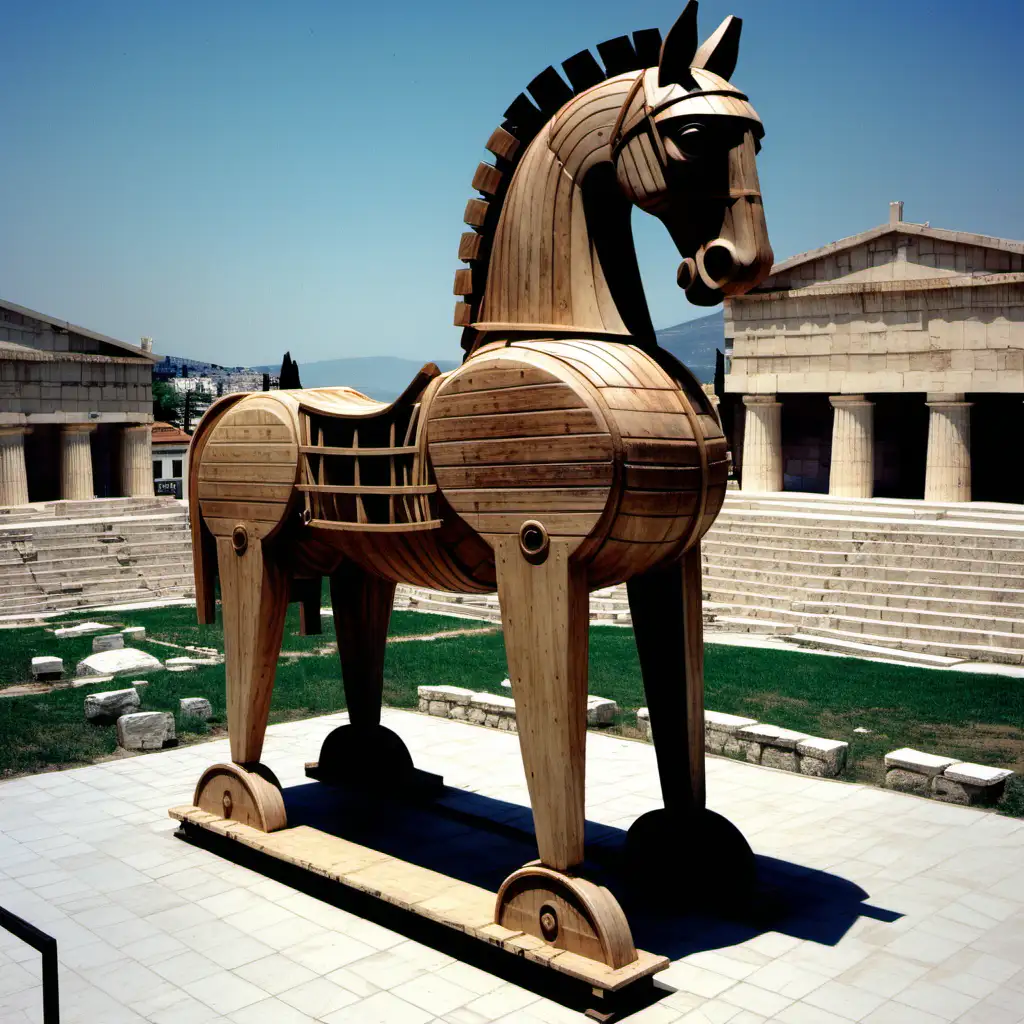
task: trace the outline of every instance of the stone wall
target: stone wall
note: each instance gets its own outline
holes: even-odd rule
[[[0,413],[32,415],[38,422],[38,414],[51,414],[54,422],[61,422],[61,413],[119,413],[136,414],[135,418],[152,415],[152,365],[148,360],[112,357],[93,357],[92,361],[83,357],[74,361],[56,358],[49,360],[0,359]]]

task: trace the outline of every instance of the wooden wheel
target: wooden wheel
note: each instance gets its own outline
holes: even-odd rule
[[[245,767],[232,763],[214,764],[204,772],[196,787],[193,804],[208,813],[239,822],[267,833],[284,828],[287,822],[280,784],[270,769],[257,762]]]
[[[626,916],[610,891],[589,881],[538,865],[520,868],[505,880],[497,894],[495,920],[501,926],[533,935],[554,946],[606,964],[614,970],[638,959]]]

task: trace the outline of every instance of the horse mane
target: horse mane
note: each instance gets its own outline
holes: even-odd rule
[[[503,122],[492,133],[484,148],[494,156],[494,163],[480,162],[472,179],[472,186],[478,192],[467,202],[463,221],[472,228],[461,235],[458,258],[468,266],[456,271],[454,293],[463,299],[456,304],[454,324],[463,328],[462,345],[468,356],[475,343],[477,332],[470,326],[478,317],[480,304],[485,292],[491,246],[505,198],[515,170],[528,145],[557,111],[574,96],[612,77],[658,65],[662,34],[657,28],[642,30],[599,43],[596,48],[604,66],[586,48],[561,63],[565,79],[550,65],[537,75],[506,109]]]

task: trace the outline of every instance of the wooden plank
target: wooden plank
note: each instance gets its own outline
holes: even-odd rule
[[[692,466],[700,466],[700,454],[696,441],[683,439],[624,438],[622,444],[624,456],[628,462],[637,464],[652,463],[667,465]]]
[[[478,166],[472,181],[472,186],[482,193],[493,196],[497,194],[500,190],[503,178],[502,172],[494,166],[482,161]]]
[[[577,94],[603,81],[605,77],[604,72],[589,50],[583,50],[562,62],[562,67]]]
[[[266,444],[255,442],[229,442],[221,444],[211,439],[204,451],[204,460],[208,463],[245,463],[262,465],[295,463],[298,453],[298,446],[294,444]]]
[[[601,390],[601,397],[609,408],[617,410],[643,412],[661,412],[675,414],[684,412],[679,400],[677,388],[668,389],[608,387]]]
[[[485,224],[488,214],[490,205],[488,201],[476,198],[472,198],[467,203],[464,213],[464,222],[475,227],[481,228]]]
[[[295,433],[287,424],[279,422],[271,424],[249,425],[236,425],[233,418],[228,424],[218,426],[214,443],[220,443],[224,441],[286,442],[294,441]]]
[[[528,480],[530,486],[542,487],[558,485],[568,487],[599,486],[610,486],[613,479],[613,468],[610,462],[568,463],[537,463],[513,465],[434,466],[438,485],[441,489],[515,487]]]
[[[613,416],[625,443],[627,438],[659,438],[673,440],[688,440],[693,438],[691,421],[682,410],[673,413],[661,412],[637,412],[618,410]]]
[[[481,252],[482,236],[474,231],[464,232],[461,236],[458,254],[458,258],[463,261],[468,261],[478,259]]]
[[[529,92],[542,111],[550,116],[566,103],[573,98],[573,91],[553,67],[549,66],[532,80],[527,87]]]
[[[576,512],[572,513],[548,513],[539,517],[552,537],[586,537],[592,532],[600,518],[601,512]],[[481,534],[508,534],[517,535],[524,521],[533,517],[525,513],[512,514],[464,512],[460,514],[465,521]]]
[[[561,383],[559,379],[546,370],[518,363],[510,365],[497,365],[490,363],[474,370],[472,363],[468,363],[457,375],[444,383],[437,398],[468,392],[555,383]]]
[[[497,157],[510,161],[514,158],[520,147],[520,142],[515,136],[499,126],[494,131],[485,145],[486,149]]]
[[[287,502],[292,495],[293,487],[292,483],[269,483],[254,481],[236,482],[221,480],[212,481],[199,478],[198,485],[198,494],[201,499],[224,500]]]
[[[659,491],[627,490],[623,493],[619,507],[619,514],[638,515],[660,517],[671,517],[690,516],[697,512],[701,493],[699,488],[692,491]]]
[[[628,463],[624,467],[624,484],[626,488],[642,490],[666,490],[675,491],[680,490],[691,491],[699,488],[701,480],[700,468],[696,463],[691,466],[669,466]]]
[[[450,395],[444,391],[434,401],[431,412],[432,417],[443,418],[486,414],[518,416],[521,412],[533,412],[545,410],[586,408],[585,403],[581,396],[569,385],[556,383],[475,391],[467,393]]]
[[[608,489],[604,487],[585,487],[581,488],[561,487],[540,488],[528,486],[518,487],[513,486],[504,488],[448,489],[445,493],[450,504],[461,514],[477,512],[522,512],[526,514],[536,512],[538,516],[546,512],[572,512],[604,509],[608,501]],[[655,492],[664,502],[665,492]]]
[[[390,447],[346,447],[315,445],[300,445],[298,450],[304,454],[335,456],[350,456],[371,457],[415,454],[418,450],[417,446],[409,445]]]
[[[286,503],[269,501],[259,502],[224,501],[201,499],[201,505],[204,517],[225,518],[234,517],[235,521],[244,520],[251,520],[277,523],[282,519]]]
[[[468,327],[474,322],[474,310],[471,304],[464,302],[458,302],[455,306],[453,317],[453,326]]]
[[[253,479],[271,483],[292,483],[296,476],[296,466],[287,464],[236,463],[212,465],[204,460],[199,467],[198,481],[231,481],[238,482],[240,477],[249,469],[258,470],[258,474],[254,475]]]
[[[456,271],[453,289],[453,294],[461,296],[472,295],[474,290],[473,276],[473,272],[471,268],[461,268]]]
[[[528,464],[536,461],[538,444],[542,444],[544,452],[554,462],[611,460],[613,454],[611,438],[606,432],[597,432],[590,434],[584,434],[532,437],[529,447],[523,445],[521,439],[500,438],[491,440],[440,442],[430,440],[430,457],[435,466],[498,463],[510,465]]]
[[[311,519],[308,525],[312,527],[328,530],[346,532],[393,533],[402,533],[432,530],[439,528],[442,524],[441,520],[432,520],[420,522],[388,523],[349,522],[319,519]]]
[[[437,489],[435,484],[415,485],[330,485],[315,483],[317,484],[297,484],[295,489],[301,491],[341,494],[402,495],[419,495],[436,493]]]
[[[373,896],[465,934],[514,956],[528,957],[540,965],[586,983],[603,992],[616,992],[667,967],[669,959],[638,949],[636,959],[620,968],[548,945],[533,936],[495,924],[492,917],[498,894],[307,826],[300,826],[269,833],[206,813],[191,805],[173,807],[168,814],[188,827],[217,834],[274,859],[329,880],[337,884]],[[586,635],[586,616],[580,633]]]
[[[429,439],[431,444],[447,441],[462,441],[508,437],[534,441],[538,437],[591,433],[599,429],[594,415],[588,408],[565,410],[561,409],[520,412],[514,417],[497,414],[449,417],[431,421],[429,428]]]
[[[278,406],[279,411],[253,406],[259,400],[256,394],[245,396],[245,402],[226,413],[220,427],[227,425],[235,426],[254,425],[281,425],[283,421],[282,416],[284,409]]]

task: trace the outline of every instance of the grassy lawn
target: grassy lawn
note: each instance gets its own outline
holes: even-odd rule
[[[880,784],[885,752],[904,746],[1017,770],[1000,810],[1024,817],[1024,683],[1011,678],[912,668],[803,653],[711,644],[706,649],[706,706],[851,743],[847,778]],[[444,683],[505,694],[499,683],[507,674],[503,638],[484,623],[412,612],[395,612],[390,630],[393,637],[426,635],[453,630],[481,630],[468,635],[389,644],[385,668],[385,701],[393,707],[415,707],[419,685]],[[86,724],[81,705],[86,693],[126,685],[127,681],[0,699],[0,777],[95,760],[116,750],[115,728]],[[333,712],[345,707],[334,643],[333,619],[325,615],[322,636],[298,637],[298,611],[291,607],[274,691],[271,722]],[[617,700],[622,711],[619,728],[630,733],[635,710],[645,703],[631,630],[596,626],[591,629],[590,692]],[[192,607],[175,607],[106,614],[95,612],[77,616],[113,624],[146,626],[148,639],[138,645],[161,659],[189,653],[155,641],[222,649],[221,626],[197,626]],[[91,651],[92,637],[58,640],[45,627],[0,631],[0,686],[28,680],[30,658],[37,654],[59,654],[68,670]],[[176,710],[180,696],[206,696],[214,706],[213,730],[224,729],[223,666],[207,666],[186,673],[154,672],[140,694],[143,710]],[[210,727],[179,722],[180,741],[191,742]]]

